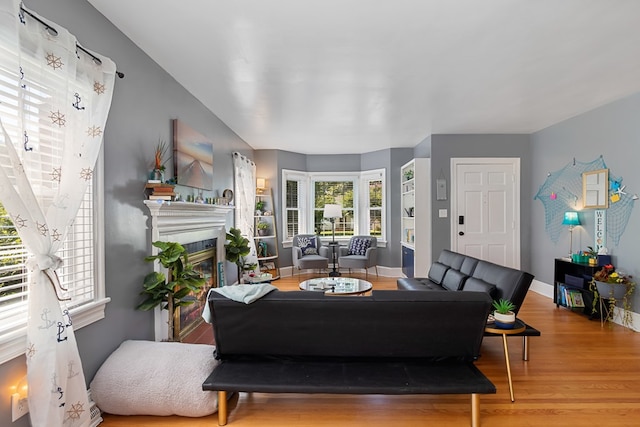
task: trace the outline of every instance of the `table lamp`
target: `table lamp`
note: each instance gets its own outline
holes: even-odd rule
[[[572,236],[573,228],[580,225],[580,221],[577,212],[573,212],[569,211],[571,212],[565,212],[562,224],[564,225],[568,225],[569,226],[570,238],[570,253],[569,251],[570,257],[572,254]]]

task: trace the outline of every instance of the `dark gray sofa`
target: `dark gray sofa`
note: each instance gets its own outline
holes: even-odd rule
[[[448,250],[442,250],[437,261],[432,264],[426,278],[402,278],[397,280],[397,288],[403,290],[472,291],[479,291],[488,293],[493,300],[504,299],[510,300],[516,307],[516,314],[521,307],[534,276],[529,273],[475,258]]]
[[[471,394],[471,425],[479,426],[479,394],[495,393],[495,386],[473,365],[479,354],[487,317],[491,307],[491,299],[485,292],[408,292],[396,290],[373,291],[370,297],[327,296],[319,292],[275,290],[251,304],[237,303],[215,292],[211,292],[208,300],[216,346],[215,356],[220,362],[203,384],[203,390],[218,391],[218,423],[224,426],[227,421],[226,392],[374,394]]]

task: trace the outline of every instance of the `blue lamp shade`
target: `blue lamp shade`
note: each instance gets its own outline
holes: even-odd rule
[[[563,221],[562,223],[563,225],[576,226],[580,225],[580,221],[577,212],[565,212]]]

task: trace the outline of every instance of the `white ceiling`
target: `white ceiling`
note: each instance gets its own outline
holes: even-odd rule
[[[310,154],[363,153],[391,147],[413,147],[431,134],[476,133],[530,133],[640,90],[640,0],[290,0],[132,0],[125,2],[109,0],[89,0],[97,9],[254,149],[279,149]]]

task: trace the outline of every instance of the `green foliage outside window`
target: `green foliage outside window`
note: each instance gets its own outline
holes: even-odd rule
[[[20,292],[20,289],[15,288],[7,290],[15,285],[19,285],[23,281],[22,276],[22,271],[17,271],[16,268],[24,263],[24,259],[22,255],[22,242],[8,214],[2,204],[0,204],[0,297],[9,295],[16,292]]]

